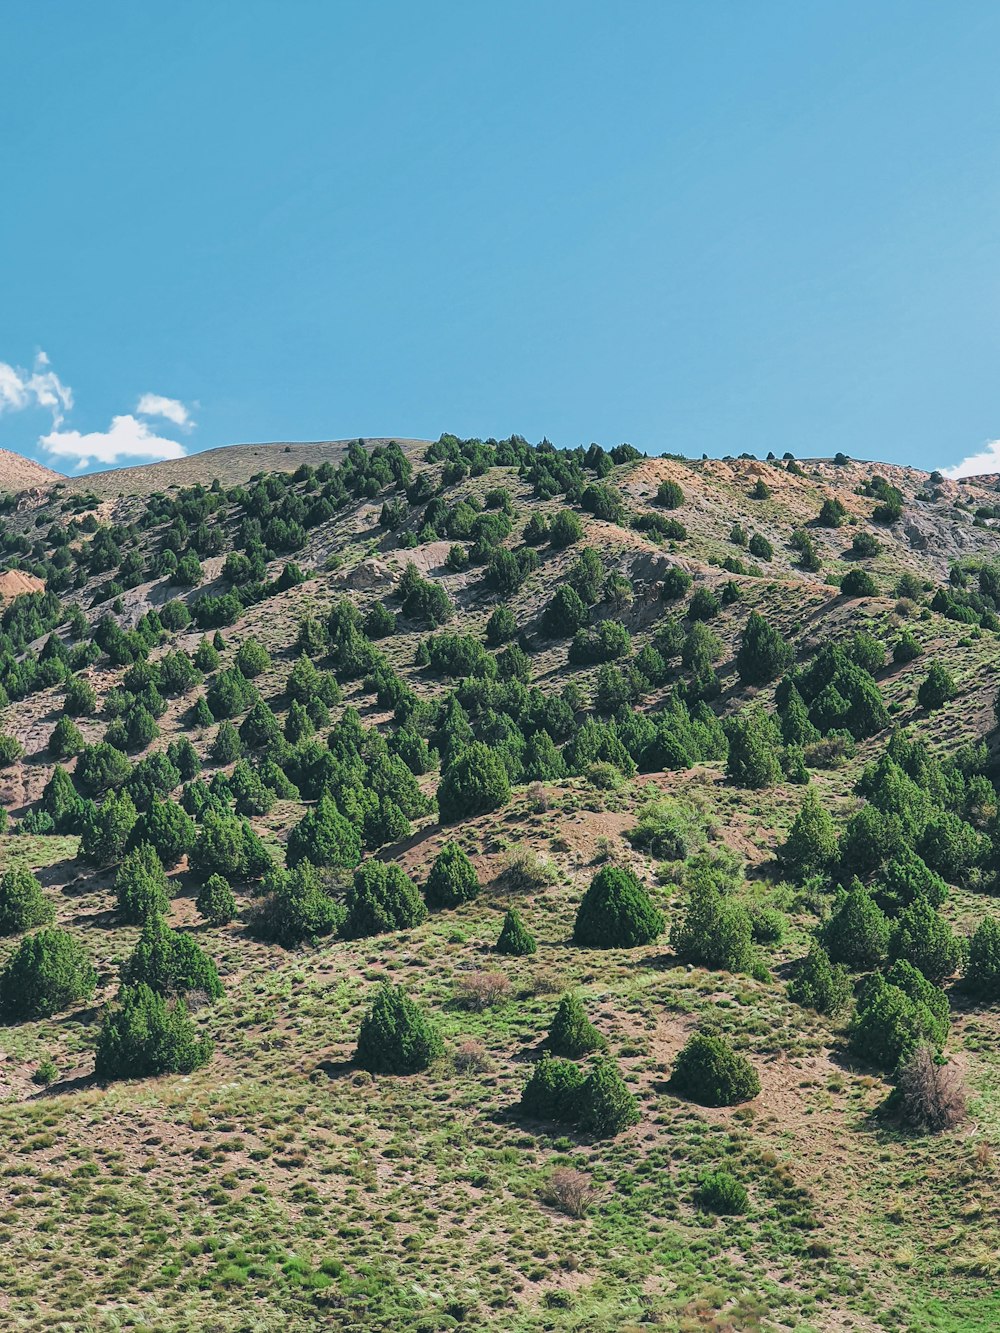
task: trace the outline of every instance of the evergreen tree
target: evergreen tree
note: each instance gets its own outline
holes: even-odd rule
[[[957,970],[963,959],[964,950],[948,922],[926,901],[918,898],[902,909],[892,929],[889,944],[889,956],[893,959],[903,959],[919,970],[929,981],[938,984]]]
[[[505,915],[501,931],[495,947],[497,952],[513,956],[524,956],[534,954],[537,947],[535,939],[527,929],[515,908],[509,908]]]
[[[544,633],[553,638],[566,638],[572,636],[588,622],[589,614],[585,602],[573,587],[564,584],[559,587],[543,613],[541,625]]]
[[[850,1046],[856,1055],[890,1072],[906,1061],[922,1042],[926,1041],[940,1050],[947,1036],[947,997],[907,964],[895,963],[892,973],[894,980],[876,973],[864,982],[850,1030]]]
[[[358,1065],[374,1073],[409,1074],[423,1070],[443,1054],[443,1044],[436,1028],[429,1018],[406,994],[403,988],[384,984],[378,991],[361,1024],[356,1055]]]
[[[890,930],[888,919],[874,901],[866,888],[858,885],[845,894],[823,931],[823,940],[831,959],[857,972],[880,966],[887,956]]]
[[[239,727],[239,737],[244,747],[251,749],[263,749],[277,746],[282,738],[282,729],[273,711],[268,704],[258,698]]]
[[[437,794],[441,822],[451,822],[489,812],[506,805],[510,799],[510,779],[502,761],[488,746],[481,742],[473,742],[448,764],[442,775]]]
[[[700,876],[693,884],[684,918],[673,927],[670,937],[671,946],[681,959],[708,967],[736,971],[748,971],[752,963],[752,930],[750,917],[744,905],[730,895],[724,893],[706,876]]]
[[[820,733],[810,720],[809,713],[803,698],[793,683],[788,690],[786,703],[781,716],[780,727],[782,740],[787,745],[796,745],[803,746],[817,741],[820,737]]]
[[[594,1065],[581,1090],[577,1123],[582,1130],[596,1138],[612,1138],[640,1120],[640,1113],[637,1099],[628,1089],[616,1064],[605,1056]]]
[[[222,987],[215,965],[191,936],[171,929],[161,916],[155,915],[147,919],[133,953],[121,966],[121,983],[126,986],[144,983],[153,990],[165,995],[172,995],[195,991],[203,992],[213,999],[221,997]]]
[[[146,843],[129,852],[120,865],[114,882],[118,909],[123,920],[131,924],[144,924],[153,917],[166,913],[170,909],[166,876],[155,850]]]
[[[370,859],[358,866],[346,898],[347,917],[343,929],[346,936],[355,938],[380,934],[395,930],[408,929],[421,923],[427,917],[427,909],[416,887],[399,865]]]
[[[734,1051],[727,1041],[720,1036],[699,1032],[692,1035],[676,1058],[669,1085],[672,1092],[704,1106],[729,1106],[750,1100],[760,1093],[760,1083],[757,1073],[747,1058]]]
[[[742,710],[725,726],[729,745],[726,771],[730,780],[740,786],[756,789],[770,787],[781,780],[780,737],[772,718],[760,708],[753,707]]]
[[[210,755],[219,765],[227,765],[234,762],[242,756],[242,745],[239,734],[231,721],[223,720],[219,725],[217,732],[209,748]]]
[[[216,926],[229,923],[236,916],[236,901],[230,886],[221,875],[214,874],[209,876],[198,892],[196,903],[199,913],[208,924]]]
[[[561,998],[549,1032],[548,1045],[555,1054],[572,1058],[578,1058],[592,1051],[603,1049],[606,1044],[600,1032],[587,1018],[581,998],[575,993],[569,992]]]
[[[784,872],[800,882],[815,874],[822,873],[833,864],[837,853],[837,833],[832,817],[820,803],[816,793],[809,790],[785,840],[778,851],[778,859]]]
[[[190,852],[195,843],[197,830],[193,819],[175,801],[154,799],[148,810],[138,817],[129,840],[133,846],[144,843],[154,848],[164,867],[173,868]]]
[[[547,1051],[536,1064],[521,1096],[520,1107],[522,1114],[534,1119],[566,1124],[579,1123],[583,1102],[583,1091],[587,1076],[578,1065],[567,1059],[554,1058]]]
[[[779,632],[762,616],[754,610],[749,617],[736,658],[737,671],[742,681],[747,684],[762,685],[780,675],[792,660],[792,649]]]
[[[650,943],[662,932],[664,925],[663,916],[653,905],[645,889],[630,870],[607,865],[595,875],[580,904],[574,927],[574,942],[582,946],[630,948]]]
[[[198,1039],[182,999],[172,1003],[141,982],[134,986],[122,986],[115,1007],[106,1015],[98,1036],[95,1063],[95,1076],[102,1081],[146,1077],[169,1073],[189,1073],[207,1063],[213,1047],[207,1038]]]
[[[55,914],[54,905],[45,898],[42,887],[36,876],[26,869],[9,869],[0,876],[0,935],[7,936],[19,933],[52,922]]]
[[[9,1021],[48,1017],[81,1000],[91,998],[96,987],[97,975],[85,951],[72,934],[60,928],[46,927],[23,939],[0,973],[0,1011]]]
[[[124,855],[138,815],[128,791],[108,794],[102,805],[96,809],[92,807],[83,819],[79,849],[79,857],[92,866],[103,867],[120,861]]]
[[[57,723],[50,736],[47,747],[49,755],[57,760],[71,757],[79,753],[84,747],[85,741],[82,733],[69,716],[64,715]]]
[[[345,913],[343,908],[331,898],[325,890],[315,867],[306,860],[290,870],[276,870],[267,877],[263,886],[265,895],[261,903],[251,916],[250,927],[258,938],[272,941],[290,950],[304,944],[315,944],[321,937],[329,935],[343,925]]]
[[[52,817],[55,833],[75,833],[81,831],[86,811],[85,803],[77,792],[70,775],[57,763],[43,791],[40,807]]]
[[[481,886],[473,864],[458,844],[454,842],[445,842],[430,869],[424,896],[430,908],[445,908],[454,907],[472,899],[479,893]]]
[[[322,795],[314,808],[308,811],[290,833],[286,851],[286,864],[291,868],[306,860],[317,867],[340,867],[350,869],[356,866],[361,858],[361,839],[357,828],[339,812],[331,796]]]
[[[800,960],[787,987],[789,998],[795,1003],[825,1015],[835,1015],[844,1009],[851,999],[851,985],[846,969],[841,965],[832,963],[828,954],[818,941],[813,940],[806,956]]]
[[[950,672],[940,662],[933,662],[925,679],[918,689],[917,699],[920,706],[929,711],[939,709],[957,694],[957,686]]]
[[[979,998],[988,1001],[1000,999],[1000,921],[994,918],[984,918],[972,936],[965,976],[966,987]]]

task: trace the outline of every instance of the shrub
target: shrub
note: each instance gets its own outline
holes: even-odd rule
[[[69,716],[63,716],[58,721],[49,738],[47,749],[50,756],[57,760],[71,757],[79,753],[86,744],[82,733]]]
[[[606,1043],[599,1031],[588,1021],[581,999],[577,994],[570,992],[561,998],[549,1032],[548,1045],[555,1054],[575,1059],[592,1051],[603,1049]]]
[[[408,929],[421,923],[427,917],[427,909],[416,887],[399,865],[370,859],[358,867],[346,899],[347,915],[343,930],[345,935],[355,938],[381,934],[394,930]]]
[[[737,672],[744,683],[762,685],[780,675],[791,662],[793,654],[791,647],[777,630],[762,616],[755,611],[750,614],[736,658]]]
[[[551,861],[547,860],[532,848],[524,845],[517,845],[504,856],[501,877],[505,886],[514,892],[531,892],[555,883],[558,878],[558,871]]]
[[[656,503],[668,509],[674,509],[680,507],[684,502],[685,496],[681,487],[675,480],[665,480],[659,485],[656,495]]]
[[[206,922],[215,926],[227,924],[236,916],[236,901],[229,883],[218,873],[209,876],[199,890],[196,901],[197,909]]]
[[[749,1197],[744,1186],[725,1170],[706,1172],[701,1178],[696,1195],[696,1201],[703,1210],[720,1215],[738,1215],[746,1213],[749,1208]]]
[[[866,570],[856,567],[848,571],[841,580],[840,591],[843,596],[851,598],[861,598],[878,596],[879,592],[878,586],[873,577]]]
[[[509,802],[511,792],[509,775],[500,757],[483,742],[471,742],[446,768],[439,784],[437,796],[441,821],[448,823],[486,813],[504,806]]]
[[[918,689],[917,699],[920,706],[926,710],[931,711],[941,707],[957,694],[957,686],[949,671],[941,663],[935,662],[931,666],[925,679]]]
[[[158,800],[154,798],[148,810],[138,817],[130,836],[132,844],[146,843],[153,847],[165,867],[174,867],[193,848],[196,837],[196,824],[180,805],[171,800]]]
[[[860,558],[870,558],[878,555],[882,549],[882,544],[875,535],[865,530],[861,530],[853,535],[851,550],[854,556]]]
[[[457,906],[476,897],[481,886],[473,864],[459,845],[454,842],[446,842],[435,859],[430,871],[424,893],[427,904],[433,908],[447,908]]]
[[[485,631],[486,641],[490,646],[500,646],[513,640],[517,633],[517,625],[513,614],[507,606],[503,605],[497,607],[491,614],[487,622]],[[578,626],[574,626],[568,633],[573,633]]]
[[[381,601],[376,601],[369,610],[365,620],[365,632],[370,639],[379,640],[394,633],[396,619],[394,613]]]
[[[534,954],[537,947],[535,939],[527,929],[515,908],[509,908],[505,915],[501,931],[495,947],[497,952],[512,956],[524,956]]]
[[[777,852],[778,859],[785,873],[800,881],[827,870],[837,856],[837,836],[833,818],[821,804],[815,792],[809,790],[785,840]]]
[[[721,604],[718,597],[709,588],[700,588],[695,591],[688,605],[687,614],[692,621],[704,621],[715,617],[721,610]]]
[[[357,827],[340,813],[331,797],[323,795],[312,809],[308,811],[289,834],[286,852],[286,863],[290,868],[308,860],[313,866],[354,868],[361,859],[361,838]]]
[[[823,941],[831,959],[857,971],[862,971],[879,966],[887,957],[890,929],[888,919],[872,898],[867,889],[860,885],[847,892],[823,931]]]
[[[553,1057],[545,1052],[534,1068],[521,1096],[520,1109],[525,1116],[540,1120],[568,1124],[577,1124],[581,1112],[582,1094],[586,1078],[584,1071],[572,1061]]]
[[[661,590],[661,599],[665,601],[676,600],[686,595],[692,581],[692,576],[677,565],[668,569],[664,575]]]
[[[128,759],[121,751],[103,742],[96,745],[87,745],[79,756],[74,774],[74,783],[84,795],[97,796],[122,786],[131,772],[131,765]]]
[[[579,1218],[585,1216],[594,1193],[589,1177],[583,1172],[570,1167],[557,1167],[552,1172],[546,1184],[546,1195],[553,1207],[569,1216]]]
[[[220,724],[209,748],[210,755],[219,765],[227,765],[236,761],[241,757],[243,750],[238,731],[231,721],[223,720]]]
[[[373,1073],[408,1074],[422,1071],[443,1054],[443,1044],[437,1029],[425,1013],[406,994],[403,988],[384,984],[378,991],[361,1024],[356,1054],[357,1064]]]
[[[69,682],[64,699],[64,712],[71,717],[89,716],[95,713],[97,705],[96,693],[92,685],[85,678],[75,675]]]
[[[993,918],[983,918],[971,939],[964,983],[970,991],[981,999],[990,1001],[1000,999],[1000,921]]]
[[[213,1049],[209,1040],[197,1038],[183,1001],[171,1003],[144,984],[121,987],[116,1007],[107,1014],[100,1030],[96,1047],[95,1076],[104,1081],[152,1076],[166,1073],[189,1073],[207,1063]]]
[[[640,1120],[640,1113],[636,1098],[628,1089],[616,1064],[605,1056],[594,1065],[581,1090],[578,1123],[581,1129],[596,1138],[612,1138]]]
[[[235,817],[227,811],[209,807],[203,812],[201,827],[190,857],[190,866],[198,882],[203,883],[213,874],[219,874],[231,882],[243,882],[261,877],[273,868],[273,862],[262,841],[246,820]]]
[[[773,547],[769,540],[762,535],[754,533],[749,539],[748,548],[749,554],[758,559],[767,562],[773,559],[774,553]]]
[[[923,650],[920,644],[909,629],[904,629],[892,650],[893,661],[898,664],[906,664],[920,656]]]
[[[264,897],[250,917],[251,932],[258,938],[274,942],[289,950],[304,943],[313,944],[321,937],[329,935],[344,924],[345,910],[329,896],[321,882],[315,867],[308,862],[302,862],[289,870],[275,869],[264,881]]]
[[[877,973],[866,979],[859,996],[856,1012],[850,1028],[850,1045],[856,1055],[890,1072],[907,1060],[921,1043],[927,1041],[939,1049],[946,1039],[948,1024],[948,1004],[946,996],[905,962],[897,962],[886,977]]]
[[[890,1101],[906,1125],[921,1131],[938,1132],[955,1127],[965,1119],[967,1109],[966,1094],[961,1075],[954,1064],[940,1061],[932,1047],[922,1042],[910,1055],[898,1072],[896,1090]]]
[[[144,983],[156,992],[167,995],[199,990],[214,1000],[222,995],[222,987],[215,965],[190,935],[171,929],[161,917],[155,915],[146,922],[132,955],[121,965],[121,984],[128,986]]]
[[[653,942],[664,928],[663,916],[653,905],[646,891],[632,872],[624,868],[606,866],[595,875],[580,904],[574,926],[574,942],[582,946],[630,948]]]
[[[956,938],[949,924],[936,909],[923,899],[918,898],[903,908],[892,930],[889,945],[889,956],[894,959],[904,959],[919,970],[928,980],[937,984],[956,971],[962,961],[964,952],[961,941]]]
[[[676,1058],[669,1086],[674,1093],[706,1106],[729,1106],[750,1100],[760,1093],[760,1082],[755,1070],[746,1058],[733,1050],[723,1037],[705,1033],[694,1033]]]
[[[155,850],[146,843],[138,846],[126,856],[119,867],[115,881],[115,889],[118,909],[123,921],[132,924],[143,924],[152,917],[166,913],[169,907],[166,876]]]
[[[852,989],[847,970],[841,965],[833,963],[826,951],[818,941],[813,940],[806,956],[797,963],[787,989],[789,997],[793,1002],[822,1014],[834,1016],[843,1010],[850,1001]]]
[[[684,918],[673,926],[670,936],[671,946],[682,959],[708,967],[736,971],[748,971],[752,963],[751,924],[749,915],[742,903],[722,891],[706,874],[694,880]]]
[[[91,998],[96,987],[97,974],[81,944],[66,930],[51,926],[23,939],[0,973],[0,1010],[7,1019],[19,1020],[48,1017],[81,1000]]]
[[[28,869],[12,869],[5,871],[0,879],[0,935],[7,936],[19,933],[52,922],[55,914],[54,905],[45,898],[40,882]]]
[[[481,1011],[504,1003],[509,1000],[512,993],[511,983],[505,974],[498,972],[478,971],[460,976],[455,984],[455,994],[457,1002],[463,1007],[475,1011]]]

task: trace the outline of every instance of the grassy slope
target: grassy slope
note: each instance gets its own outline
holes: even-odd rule
[[[997,1014],[956,1008],[953,1044],[976,1094],[970,1123],[937,1141],[903,1138],[871,1120],[886,1085],[844,1059],[841,1030],[788,1004],[781,980],[814,918],[795,911],[768,983],[681,966],[661,943],[628,953],[574,950],[567,942],[577,901],[607,847],[653,882],[657,869],[621,839],[648,795],[668,789],[708,816],[711,840],[748,858],[753,892],[787,907],[791,900],[767,871],[770,854],[802,798],[799,787],[750,793],[725,786],[716,767],[642,777],[618,790],[599,791],[580,779],[516,795],[510,807],[458,830],[488,889],[478,901],[405,934],[288,953],[251,942],[238,924],[212,929],[199,922],[186,874],[177,875],[171,921],[193,931],[221,967],[227,996],[198,1019],[217,1041],[213,1064],[193,1075],[99,1089],[91,1083],[94,1010],[0,1030],[5,1096],[0,1125],[7,1151],[0,1167],[0,1306],[10,1327],[288,1328],[397,1328],[618,1329],[656,1322],[665,1327],[987,1329],[998,1323],[996,1222]],[[871,506],[829,464],[762,503],[746,498],[756,466],[652,461],[625,472],[621,489],[637,502],[665,475],[682,476],[690,538],[676,553],[710,584],[728,578],[705,561],[735,552],[726,537],[735,517],[770,536],[778,550],[772,579],[739,579],[745,599],[715,623],[730,648],[751,605],[759,606],[806,651],[865,620],[891,642],[898,618],[891,599],[848,604],[817,579],[801,579],[786,548],[788,528],[811,517],[832,485],[861,514]],[[643,1104],[642,1123],[615,1142],[591,1144],[509,1116],[562,988],[576,984]],[[374,558],[390,569],[396,558],[373,524],[377,503],[346,512],[316,533],[304,563],[317,572],[305,585],[252,609],[226,639],[262,638],[277,656],[261,691],[275,701],[292,658],[287,648],[303,609],[322,610],[344,591],[367,602]],[[349,1067],[358,1022],[374,981],[399,979],[437,1014],[450,1048],[475,1037],[488,1051],[488,1070],[460,1074],[448,1060],[416,1079],[373,1079]],[[987,727],[996,641],[934,616],[915,626],[932,654],[950,662],[962,694],[929,720],[914,713],[924,663],[885,670],[882,687],[892,710],[946,746]],[[74,863],[74,839],[2,837],[0,863],[39,866],[63,922],[84,937],[102,973],[98,1004],[114,994],[116,963],[130,951],[137,932],[114,924],[109,880]],[[700,1016],[710,1012],[759,1065],[764,1091],[748,1107],[710,1112],[675,1100],[664,1089],[672,1058]],[[534,958],[501,961],[516,997],[502,1009],[478,1015],[455,1007],[456,978],[499,963],[490,952],[505,906],[515,898],[540,942]],[[60,707],[55,693],[9,708],[3,726],[29,743],[24,775],[4,774],[6,805],[34,798],[50,770],[41,749]],[[753,1211],[744,1219],[708,1220],[692,1207],[692,1190],[704,1168],[727,1163],[750,1184]],[[586,1219],[570,1219],[544,1202],[547,1173],[566,1162],[590,1172],[597,1194]],[[663,551],[629,532],[592,522],[587,537],[622,568],[661,559]],[[470,577],[440,570],[435,551],[414,553],[463,605],[462,629],[480,630],[490,609]],[[884,587],[904,568],[939,577],[942,552],[920,553],[895,535],[873,565]],[[523,845],[549,860],[552,883],[514,895],[502,876],[506,852]],[[573,552],[550,559],[515,599],[521,624],[543,605]],[[814,776],[830,807],[848,811],[856,768],[882,748],[876,739],[846,768]],[[396,853],[419,880],[444,836],[430,820]],[[539,644],[534,672],[546,687],[563,683],[566,646]],[[966,927],[996,905],[956,890],[947,910]],[[625,617],[642,644],[663,607],[640,597]],[[55,1058],[63,1081],[43,1094],[29,1076],[45,1054]],[[258,827],[279,840],[301,811],[280,805]],[[408,673],[419,634],[398,634],[384,646]],[[954,540],[996,548],[995,536],[953,516]],[[849,528],[817,534],[827,560],[849,545]],[[672,919],[677,893],[668,867],[655,893]],[[134,598],[136,613],[166,592],[142,587]],[[508,474],[523,522],[530,498]],[[727,707],[743,698],[724,667]],[[457,487],[457,494],[498,483],[496,474]],[[343,562],[332,574],[321,570],[331,552]],[[182,725],[172,708],[165,738]]]

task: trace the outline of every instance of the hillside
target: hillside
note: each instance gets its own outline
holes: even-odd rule
[[[0,612],[0,802],[8,817],[0,842],[0,1128],[4,1141],[0,1310],[12,1329],[509,1330],[987,1330],[997,1326],[1000,969],[1000,835],[995,782],[1000,549],[998,479],[967,480],[848,460],[689,459],[445,438],[240,446],[146,467],[25,485],[3,526],[1,571],[43,579],[47,591],[9,599]],[[714,1052],[710,1090],[682,1077],[689,1049]],[[570,1021],[562,1044],[550,1035],[558,1008]]]
[[[34,487],[44,486],[63,479],[60,474],[18,454],[8,450],[0,449],[0,492],[15,493]]]

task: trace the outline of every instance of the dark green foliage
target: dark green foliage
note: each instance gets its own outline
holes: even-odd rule
[[[564,638],[573,635],[587,623],[589,613],[586,605],[578,593],[570,586],[563,584],[558,589],[545,609],[542,618],[542,630],[551,637]]]
[[[965,986],[981,1000],[994,1001],[1000,998],[1000,920],[988,917],[982,920],[974,933],[970,942],[968,960],[965,975]]]
[[[78,793],[69,774],[57,763],[43,791],[41,807],[52,818],[55,832],[62,833],[80,832],[86,808],[85,803]],[[134,820],[135,811],[133,807],[132,815]]]
[[[721,602],[712,590],[705,588],[699,588],[694,593],[688,605],[687,614],[692,621],[703,621],[713,618],[718,615],[721,610]]]
[[[96,987],[97,975],[86,952],[74,936],[65,930],[51,926],[23,939],[0,973],[0,1010],[8,1021],[48,1017],[81,1000],[91,998]]]
[[[595,875],[580,904],[575,921],[573,939],[579,945],[602,948],[629,948],[651,943],[664,929],[663,916],[653,905],[645,889],[630,870],[607,865]]]
[[[516,908],[507,909],[496,947],[497,952],[512,956],[527,956],[535,953],[537,948],[536,941],[527,929]]]
[[[196,900],[196,905],[199,913],[208,924],[217,926],[226,924],[234,919],[237,910],[235,897],[228,882],[219,874],[212,874],[200,888]]]
[[[843,596],[851,598],[861,598],[878,596],[879,592],[878,585],[870,574],[861,568],[855,567],[848,571],[841,580],[840,591]]]
[[[272,859],[258,836],[247,821],[218,808],[207,808],[203,815],[199,832],[190,857],[191,869],[199,883],[205,883],[213,874],[218,874],[231,883],[241,883],[261,878],[273,867]]]
[[[561,998],[548,1035],[548,1045],[554,1054],[575,1059],[604,1047],[606,1043],[602,1035],[587,1018],[582,1001],[577,993],[569,992]]]
[[[243,749],[239,734],[232,722],[224,719],[220,724],[216,733],[209,747],[210,756],[220,765],[227,765],[236,761],[242,755]]]
[[[55,912],[53,904],[46,899],[39,880],[28,869],[9,869],[0,876],[0,935],[7,936],[19,933],[50,922],[54,919]]]
[[[513,614],[507,606],[502,605],[497,607],[492,613],[486,625],[486,642],[492,646],[500,646],[510,641],[516,636],[517,630],[516,622]],[[567,634],[574,632],[578,626],[574,625],[572,629],[566,630]]]
[[[534,1067],[531,1076],[522,1093],[520,1101],[520,1111],[530,1118],[557,1123],[574,1124],[579,1121],[583,1100],[583,1090],[587,1076],[581,1068],[570,1060],[553,1057],[545,1052]]]
[[[832,963],[826,951],[817,940],[811,942],[808,954],[799,961],[788,984],[788,998],[800,1005],[826,1015],[836,1015],[846,1007],[851,997],[851,984],[847,971],[842,965]]]
[[[724,1170],[706,1172],[701,1178],[696,1195],[697,1205],[705,1211],[724,1216],[745,1214],[749,1209],[749,1196],[744,1186],[730,1173]]]
[[[97,796],[121,786],[129,776],[131,765],[127,757],[114,747],[103,743],[86,746],[79,756],[74,774],[75,784],[84,795]]]
[[[376,601],[369,610],[364,623],[365,632],[371,640],[380,640],[394,633],[396,620],[394,613],[381,601]]]
[[[826,925],[823,934],[823,941],[831,959],[856,971],[862,971],[879,966],[887,958],[890,928],[888,920],[866,889],[859,885],[843,895],[838,907]]]
[[[444,770],[438,789],[437,797],[441,821],[447,823],[489,812],[507,804],[510,799],[510,778],[501,758],[483,742],[472,742]]]
[[[874,973],[863,985],[850,1031],[851,1049],[856,1055],[889,1072],[893,1071],[908,1059],[922,1042],[927,1041],[940,1050],[947,1036],[947,998],[904,961],[893,966],[892,979]]]
[[[220,671],[211,683],[207,692],[207,703],[214,719],[232,718],[250,707],[257,696],[256,689],[236,667]]]
[[[750,1100],[760,1093],[760,1084],[756,1071],[745,1057],[734,1051],[724,1037],[694,1032],[676,1058],[669,1085],[673,1093],[705,1106],[730,1106]]]
[[[640,1112],[636,1098],[628,1089],[616,1064],[606,1056],[595,1063],[580,1091],[578,1121],[579,1128],[595,1138],[612,1138],[640,1120]]]
[[[955,936],[949,923],[925,900],[918,898],[902,909],[892,929],[889,944],[889,956],[893,959],[903,959],[917,969],[930,981],[938,984],[957,970],[963,960],[964,954],[962,944]]]
[[[751,611],[736,658],[737,672],[744,683],[759,685],[774,679],[787,667],[792,658],[792,649],[777,630],[757,612]]]
[[[929,711],[939,708],[956,696],[957,687],[951,674],[943,664],[935,661],[931,666],[925,679],[920,685],[917,695],[918,705]]]
[[[762,534],[754,534],[749,539],[748,548],[749,554],[758,559],[767,562],[773,559],[774,551],[772,544]]]
[[[585,664],[612,661],[630,655],[632,646],[630,633],[621,622],[614,620],[605,620],[590,629],[580,629],[574,637],[569,650],[569,662],[577,664]]]
[[[681,959],[707,967],[732,971],[748,971],[753,961],[751,920],[746,907],[729,893],[723,892],[710,871],[695,872],[684,917],[671,928],[670,945]]]
[[[270,656],[266,649],[255,639],[247,639],[239,648],[235,657],[235,666],[248,681],[265,672],[271,664]]]
[[[835,860],[837,852],[837,833],[832,816],[821,804],[815,792],[809,790],[793,822],[787,838],[778,851],[778,859],[785,873],[800,881],[827,870]]]
[[[286,854],[286,864],[291,868],[306,860],[318,867],[340,867],[352,870],[361,859],[361,838],[355,825],[341,814],[331,797],[324,795],[291,831],[289,835]]]
[[[343,907],[329,896],[315,867],[305,860],[290,870],[277,869],[268,875],[263,885],[264,896],[250,917],[250,930],[258,938],[276,943],[289,949],[305,944],[315,944],[321,937],[328,936],[343,925],[345,915]]]
[[[472,899],[479,893],[481,887],[474,866],[466,854],[457,843],[447,842],[442,847],[431,868],[425,888],[425,900],[431,908],[450,908]]]
[[[845,507],[840,500],[834,497],[825,499],[822,505],[816,521],[819,526],[828,527],[837,527],[842,524],[847,514]]]
[[[427,909],[416,887],[397,863],[368,860],[357,868],[346,898],[347,914],[342,933],[351,938],[365,937],[413,927],[420,924],[427,916]]]
[[[881,552],[882,546],[881,542],[872,533],[862,530],[854,534],[851,547],[851,551],[854,556],[860,558],[868,558],[876,556]]]
[[[69,716],[64,716],[59,719],[50,736],[47,747],[49,755],[57,760],[71,757],[81,752],[85,745],[85,741],[82,733]]]
[[[92,685],[84,677],[76,676],[69,681],[64,699],[64,711],[69,717],[89,716],[94,714],[96,710],[96,693]]]
[[[677,566],[670,568],[665,572],[661,589],[661,599],[667,601],[676,600],[686,595],[692,581],[691,574]]]
[[[167,882],[162,865],[154,849],[147,844],[142,844],[129,853],[122,862],[116,875],[115,888],[118,909],[123,921],[132,924],[143,924],[153,917],[166,913],[169,907]]]
[[[189,1073],[207,1063],[211,1055],[211,1043],[207,1038],[198,1039],[182,1000],[171,1003],[144,984],[121,988],[116,1006],[105,1017],[98,1037],[95,1062],[95,1076],[103,1081],[154,1076],[166,1073]]]
[[[161,916],[153,916],[146,921],[133,953],[121,966],[121,983],[127,986],[143,983],[164,996],[199,990],[214,1000],[222,995],[222,987],[215,965],[191,935],[171,929]]]
[[[578,517],[571,510],[560,510],[553,518],[548,530],[548,537],[553,549],[563,549],[579,541],[583,535],[583,527]]]
[[[282,729],[272,709],[262,699],[257,699],[239,728],[239,738],[243,747],[251,750],[269,749],[278,745],[282,737]]]
[[[197,830],[194,822],[179,804],[171,800],[160,800],[154,799],[148,810],[138,817],[131,834],[132,845],[144,843],[153,847],[165,867],[172,868],[191,850],[195,842]]]
[[[923,650],[920,644],[913,634],[909,629],[904,629],[901,633],[892,650],[893,661],[898,664],[906,664],[920,656]]]
[[[780,758],[780,735],[772,717],[759,707],[750,707],[741,711],[726,724],[726,733],[729,744],[726,772],[730,780],[740,786],[757,789],[769,787],[780,781],[782,774]]]
[[[423,1070],[443,1054],[443,1044],[435,1026],[426,1014],[408,997],[403,988],[386,984],[380,987],[371,1006],[363,1018],[360,1028],[356,1056],[357,1064],[373,1073],[410,1074]]]
[[[79,849],[80,859],[93,866],[102,867],[119,861],[124,855],[138,817],[135,805],[128,792],[124,791],[109,794],[99,808],[92,807],[81,813],[81,837]]]

